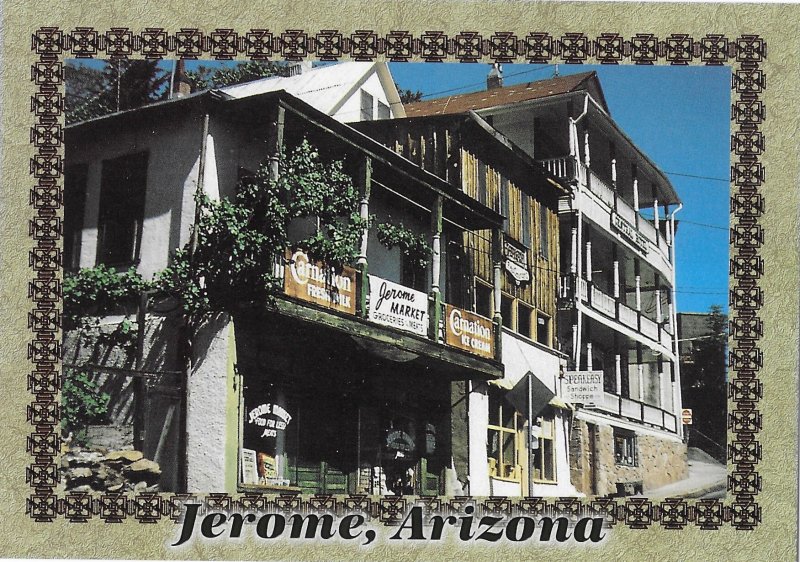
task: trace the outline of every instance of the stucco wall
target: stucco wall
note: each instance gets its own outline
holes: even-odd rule
[[[70,165],[87,164],[88,168],[83,232],[81,242],[80,267],[93,267],[96,263],[99,208],[103,161],[140,152],[148,152],[147,183],[140,255],[138,271],[147,278],[166,266],[170,251],[188,242],[189,225],[187,221],[193,217],[193,202],[191,198],[196,183],[202,134],[202,115],[175,111],[172,115],[158,118],[142,117],[137,123],[124,127],[95,129],[78,134],[68,134],[64,160]]]
[[[232,479],[229,473],[236,466],[229,457],[237,450],[236,443],[229,443],[230,430],[229,423],[237,423],[229,420],[230,394],[234,393],[231,364],[235,360],[231,355],[232,346],[230,340],[234,335],[228,314],[220,314],[207,320],[197,331],[193,343],[193,365],[187,388],[186,427],[187,491],[191,493],[198,492],[234,492],[227,487]]]

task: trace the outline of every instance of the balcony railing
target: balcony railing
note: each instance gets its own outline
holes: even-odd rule
[[[644,238],[662,253],[668,262],[670,258],[669,246],[664,235],[657,232],[654,224],[643,216],[639,215],[635,209],[623,199],[615,195],[615,190],[603,180],[593,171],[589,169],[581,162],[577,162],[570,156],[540,160],[541,164],[551,173],[557,177],[569,180],[576,180],[582,185],[587,186],[592,193],[607,205],[609,209],[617,213],[641,233]]]
[[[620,322],[629,327],[634,329],[638,329],[638,316],[637,311],[632,309],[625,305],[620,303],[619,308],[619,318]]]
[[[660,408],[608,392],[604,392],[604,401],[595,407],[600,410],[648,424],[675,433],[677,430],[677,419],[675,415]]]
[[[616,316],[616,300],[612,297],[600,291],[597,287],[593,285],[591,293],[592,296],[591,301],[592,307],[609,316],[614,317]]]
[[[654,340],[659,341],[659,333],[658,326],[655,322],[644,316],[640,316],[640,320],[641,324],[640,329],[641,333]]]
[[[576,298],[585,303],[591,308],[658,343],[671,352],[673,351],[673,334],[668,322],[659,324],[638,311],[631,308],[615,298],[605,293],[595,285],[582,278],[577,278],[575,284],[578,293],[576,297],[571,294],[573,276],[562,276],[560,283],[560,296],[562,300],[561,306],[572,306],[562,301]]]

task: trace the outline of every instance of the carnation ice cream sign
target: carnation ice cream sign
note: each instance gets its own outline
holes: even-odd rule
[[[428,322],[428,298],[426,294],[375,276],[369,275],[370,293],[369,320],[376,323],[396,328],[423,336],[427,336]]]
[[[284,268],[284,291],[287,296],[294,297],[315,304],[351,314],[355,314],[355,303],[356,273],[354,269],[346,266],[339,270],[320,262],[312,262],[302,250],[286,253],[287,262]]]
[[[484,317],[447,304],[445,310],[446,315],[445,322],[445,344],[459,348],[484,357],[494,358],[494,325],[492,321]]]

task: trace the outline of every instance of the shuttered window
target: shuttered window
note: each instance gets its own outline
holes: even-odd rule
[[[144,214],[148,153],[139,153],[103,161],[99,212],[97,262],[113,266],[125,266],[135,264],[139,258]]]

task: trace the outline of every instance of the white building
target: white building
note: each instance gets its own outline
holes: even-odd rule
[[[594,405],[579,407],[571,437],[572,483],[581,491],[594,496],[651,489],[687,476],[686,448],[682,440],[680,384],[675,331],[675,216],[682,204],[665,174],[640,150],[612,119],[596,74],[591,72],[504,87],[495,80],[486,91],[451,96],[405,106],[409,117],[475,112],[555,175],[571,183],[571,193],[560,200],[561,276],[558,334],[561,350],[570,355],[569,370],[604,372],[604,398]]]

